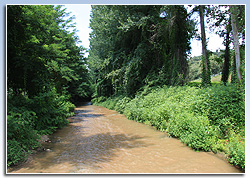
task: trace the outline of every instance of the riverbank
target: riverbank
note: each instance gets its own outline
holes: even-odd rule
[[[26,159],[32,151],[40,147],[40,136],[52,134],[56,130],[61,128],[68,124],[67,116],[68,117],[72,116],[74,111],[75,105],[70,102],[67,97],[58,94],[55,89],[51,89],[50,92],[43,94],[42,93],[37,96],[31,97],[25,94],[8,93],[7,100],[7,134],[7,166],[15,165]]]
[[[215,153],[222,152],[226,154],[228,162],[240,168],[244,171],[245,165],[245,111],[244,92],[233,85],[226,86],[216,85],[215,86],[204,88],[191,87],[187,86],[177,87],[167,87],[151,89],[145,89],[137,94],[135,98],[131,98],[123,96],[109,97],[110,98],[100,97],[92,100],[92,103],[98,105],[103,106],[107,108],[116,110],[124,115],[129,119],[156,127],[158,130],[167,132],[170,136],[178,138],[185,144],[197,151],[211,151]]]
[[[170,138],[164,133],[156,130],[152,127],[144,124],[129,120],[123,115],[113,110],[109,110],[103,107],[92,105],[79,106],[75,110],[75,115],[69,118],[70,123],[66,126],[49,136],[51,142],[46,142],[50,151],[43,151],[33,155],[30,161],[8,173],[14,174],[25,173],[67,173],[71,174],[80,173],[88,174],[109,173],[238,173],[242,173],[238,169],[229,164],[222,158],[210,152],[196,152],[183,144],[175,138]]]

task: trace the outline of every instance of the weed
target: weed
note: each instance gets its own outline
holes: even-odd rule
[[[165,86],[161,88],[155,88],[146,93],[143,90],[137,93],[136,97],[132,99],[123,96],[106,98],[106,102],[103,97],[99,97],[102,101],[101,103],[99,99],[95,100],[96,104],[104,106],[111,109],[114,109],[123,114],[129,119],[148,124],[155,127],[161,131],[167,131],[168,134],[179,139],[184,143],[196,150],[211,151],[215,152],[224,151],[228,156],[228,161],[244,169],[245,165],[245,157],[244,144],[241,138],[244,138],[245,116],[245,106],[244,91],[233,85],[224,86],[220,85],[215,85],[204,88],[193,86],[187,86],[169,87]],[[235,136],[239,138],[234,139]]]

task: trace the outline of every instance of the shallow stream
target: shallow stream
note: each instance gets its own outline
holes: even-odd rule
[[[59,130],[50,136],[50,140],[42,144],[45,146],[46,151],[40,152],[32,156],[31,160],[18,167],[9,170],[9,173],[241,173],[238,169],[226,162],[226,160],[210,152],[196,152],[180,142],[178,139],[168,137],[166,133],[160,132],[149,126],[144,124],[129,120],[124,116],[115,111],[109,110],[103,107],[95,106],[89,103],[82,106],[78,106],[75,110],[76,114],[69,119],[69,125]]]

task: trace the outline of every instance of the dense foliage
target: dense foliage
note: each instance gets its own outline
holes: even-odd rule
[[[162,131],[167,132],[170,136],[179,138],[184,143],[196,150],[200,150],[218,152],[222,151],[226,153],[228,158],[228,161],[244,169],[245,167],[245,135],[244,131],[245,125],[245,106],[244,91],[233,85],[228,86],[214,85],[215,86],[204,88],[199,88],[187,86],[155,88],[145,88],[144,91],[138,92],[135,98],[122,97],[122,96],[106,98],[105,97],[93,98],[92,103],[107,107],[107,108],[116,110],[121,113],[124,113],[128,119],[134,120],[140,122],[151,125]]]
[[[232,11],[229,11],[229,6],[205,6],[193,5],[189,14],[184,6],[92,6],[92,11],[90,27],[93,31],[90,36],[91,50],[90,48],[89,65],[92,79],[95,85],[95,93],[92,102],[117,111],[126,115],[128,119],[134,120],[151,125],[162,131],[166,131],[170,136],[178,138],[184,143],[196,150],[200,150],[226,153],[228,161],[244,169],[245,165],[245,110],[244,87],[236,75],[241,74],[244,80],[245,54],[245,37],[244,6],[233,6],[235,15],[239,18],[233,22],[238,24],[238,30],[241,43],[239,47],[233,47],[240,50],[240,61],[236,57],[236,50],[230,49],[233,39],[231,24]],[[205,22],[224,39],[225,50],[210,52],[206,50]],[[198,57],[187,58],[190,47],[190,39],[195,36],[202,39],[203,55]],[[222,74],[223,85],[219,82],[211,84],[211,75]],[[195,11],[199,14],[202,34],[193,34],[197,29]],[[200,78],[202,82],[187,82]],[[227,82],[231,74],[231,83]],[[191,86],[180,86],[187,84]]]
[[[43,5],[7,5],[7,11],[7,162],[8,166],[16,164],[24,159],[34,149],[39,146],[38,140],[40,135],[51,133],[67,124],[67,117],[73,114],[74,103],[88,99],[92,95],[92,103],[104,106],[124,114],[130,119],[151,125],[162,131],[168,132],[169,136],[178,138],[184,143],[196,150],[219,152],[226,152],[229,162],[245,169],[245,94],[244,89],[245,67],[245,11],[244,6],[196,6],[188,13],[187,6],[179,5],[92,5],[90,24],[91,28],[89,58],[84,58],[84,48],[78,45],[80,41],[76,33],[73,17],[61,6]],[[225,51],[209,52],[206,47],[205,29],[208,25],[215,29],[217,34],[224,38]],[[189,58],[190,48],[190,40],[195,37],[201,37],[204,51],[202,56]],[[223,83],[211,83],[211,75],[221,73]],[[202,25],[202,37],[197,32],[197,25]],[[239,38],[240,44],[234,43],[234,49],[231,48],[232,41]],[[202,83],[189,81],[199,78],[203,79]],[[230,74],[232,80],[228,82]],[[200,13],[200,18],[195,13]]]
[[[17,163],[30,153],[32,149],[37,148],[38,144],[39,135],[51,133],[56,129],[68,124],[66,118],[71,115],[74,108],[72,103],[87,97],[91,94],[89,87],[89,78],[82,47],[77,46],[79,40],[75,33],[74,24],[72,24],[72,17],[60,6],[20,5],[8,5],[7,9],[7,104],[7,158],[8,166]]]
[[[91,75],[96,86],[95,96],[109,96],[115,94],[121,94],[134,95],[139,89],[145,85],[156,86],[166,84],[175,85],[182,84],[186,81],[188,65],[187,60],[187,54],[190,49],[190,39],[192,36],[194,28],[194,22],[189,20],[187,10],[182,6],[101,6],[97,5],[92,7],[91,21],[90,26],[93,30],[90,36],[90,49],[89,64]]]

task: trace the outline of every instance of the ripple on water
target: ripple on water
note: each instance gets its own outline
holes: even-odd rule
[[[74,117],[69,118],[70,124],[54,133],[50,138],[50,142],[43,143],[44,147],[51,150],[35,154],[29,162],[8,171],[10,173],[102,173],[240,173],[240,171],[228,163],[223,159],[211,153],[201,152],[196,152],[184,145],[178,140],[174,138],[169,138],[166,133],[160,132],[147,125],[126,119],[126,117],[116,112],[102,107],[86,104],[76,108]]]

